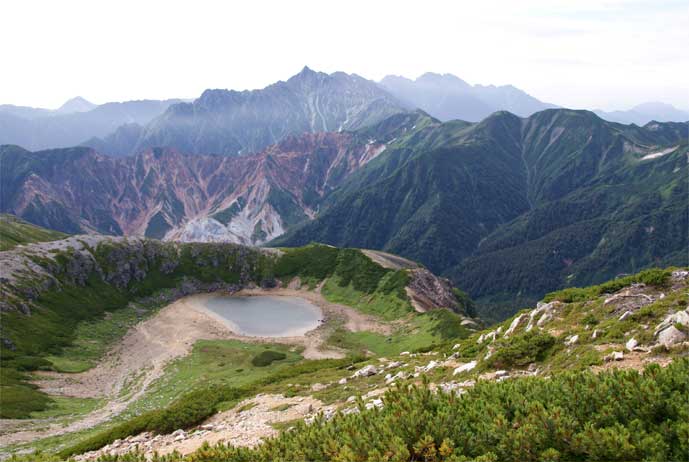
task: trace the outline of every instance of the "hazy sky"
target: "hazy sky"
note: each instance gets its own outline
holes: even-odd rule
[[[0,103],[56,107],[70,97],[80,95],[96,103],[145,98],[196,97],[206,88],[253,89],[287,78],[307,64],[310,68],[330,72],[340,70],[378,80],[388,73],[415,77],[427,71],[452,73],[473,84],[512,84],[545,101],[569,107],[625,109],[644,101],[664,101],[689,110],[689,0],[641,0],[383,1],[308,1],[286,0],[271,1],[31,0],[1,0],[0,5],[0,63]]]

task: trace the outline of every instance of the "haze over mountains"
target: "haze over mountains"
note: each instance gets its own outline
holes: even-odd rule
[[[651,121],[657,121],[661,122],[672,121],[689,121],[689,111],[680,110],[669,104],[656,102],[651,102],[638,105],[629,110],[623,111],[615,111],[607,112],[599,110],[593,111],[601,117],[607,120],[628,124],[644,125]]]
[[[171,147],[183,153],[195,154],[245,155],[258,152],[290,135],[312,132],[351,130],[378,122],[393,114],[419,108],[441,121],[458,120],[476,122],[501,109],[523,117],[556,106],[542,101],[513,86],[471,85],[451,74],[426,73],[414,80],[396,76],[387,76],[378,83],[338,71],[329,75],[306,68],[286,81],[280,81],[263,89],[250,91],[208,90],[192,103],[177,99],[132,101],[95,105],[80,97],[74,98],[55,110],[8,105],[0,105],[0,144],[15,144],[30,150],[35,150],[82,145],[92,147],[101,153],[118,156],[135,154],[153,147]],[[629,111],[596,112],[606,120],[643,125],[651,121],[688,121],[689,113],[661,103],[645,103]]]
[[[31,150],[76,146],[94,137],[103,137],[115,131],[124,124],[146,124],[170,106],[182,101],[178,99],[164,100],[148,100],[106,103],[88,110],[90,103],[82,99],[72,99],[56,111],[7,105],[0,106],[0,144],[15,144]]]
[[[495,86],[471,85],[456,76],[449,74],[426,73],[414,80],[398,76],[387,76],[381,80],[380,85],[402,101],[406,102],[411,106],[419,108],[442,121],[458,119],[473,122],[478,122],[496,111],[505,110],[526,118],[535,112],[557,106],[542,102],[522,91],[510,85],[504,86]]]

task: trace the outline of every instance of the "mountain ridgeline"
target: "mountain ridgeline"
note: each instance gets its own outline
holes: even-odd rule
[[[330,75],[306,68],[286,81],[281,81],[262,89],[253,91],[207,90],[194,102],[175,104],[137,133],[133,130],[100,140],[93,140],[87,144],[96,147],[100,146],[108,152],[134,153],[158,146],[168,146],[189,154],[215,154],[231,156],[255,153],[289,136],[310,132],[325,132],[356,129],[379,122],[391,115],[408,110],[405,106],[375,83],[353,74],[337,72]],[[128,142],[121,141],[125,134]]]
[[[651,265],[687,264],[687,123],[651,123],[642,128],[606,122],[588,111],[546,110],[524,119],[505,112],[497,113],[477,124],[430,122],[387,145],[386,151],[327,198],[327,206],[316,219],[288,232],[275,243],[286,246],[313,241],[382,249],[423,262],[433,270],[447,274],[455,283],[492,308],[492,315],[500,317],[560,286],[594,283]],[[495,304],[508,306],[504,312],[496,311]]]
[[[84,148],[31,153],[10,145],[0,149],[2,165],[2,209],[32,222],[61,231],[136,235],[183,240],[228,241],[247,244],[304,245],[314,241],[340,246],[380,249],[414,259],[447,276],[481,302],[486,317],[501,318],[563,286],[595,283],[654,265],[687,265],[687,123],[650,123],[642,127],[607,122],[588,111],[549,109],[525,118],[501,111],[475,124],[459,121],[440,122],[421,111],[399,113],[358,130],[291,136],[253,156],[186,156],[169,149],[152,149],[133,157],[113,159]]]
[[[473,122],[478,122],[494,112],[502,110],[508,111],[520,116],[527,117],[539,111],[557,106],[542,102],[514,86],[472,85],[451,74],[426,73],[414,80],[399,76],[387,76],[381,80],[380,85],[400,100],[405,102],[411,106],[420,108],[436,118],[443,121],[458,119]]]

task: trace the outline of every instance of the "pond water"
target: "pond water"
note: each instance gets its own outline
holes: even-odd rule
[[[215,295],[206,299],[203,304],[214,316],[222,321],[234,332],[241,335],[263,337],[279,337],[300,336],[318,327],[323,316],[320,308],[303,299],[296,297],[274,296],[250,296],[246,297],[238,296]]]

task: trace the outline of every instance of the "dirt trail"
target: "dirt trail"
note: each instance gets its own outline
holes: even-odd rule
[[[196,341],[203,339],[236,339],[253,342],[277,342],[302,346],[304,358],[312,359],[342,357],[342,351],[323,348],[329,328],[324,324],[300,337],[284,337],[276,338],[239,336],[235,334],[203,307],[202,301],[213,294],[201,294],[182,298],[162,309],[154,316],[134,326],[97,366],[83,373],[73,374],[43,372],[35,383],[48,394],[86,398],[108,398],[108,403],[103,407],[67,424],[50,419],[40,420],[0,420],[0,447],[87,429],[110,419],[123,411],[132,403],[143,396],[150,385],[163,374],[165,366],[172,360],[188,354]],[[367,330],[384,333],[389,332],[390,327],[349,307],[328,302],[319,292],[285,288],[268,290],[260,289],[246,289],[235,294],[246,296],[267,295],[301,297],[321,308],[326,319],[341,319],[348,330],[356,331]]]
[[[381,266],[385,268],[396,270],[405,269],[412,269],[419,268],[418,264],[412,261],[396,255],[376,250],[362,249],[361,251],[373,261]]]
[[[322,402],[311,397],[285,397],[281,395],[267,394],[254,397],[239,403],[234,409],[217,414],[206,421],[195,430],[188,432],[177,431],[167,435],[154,435],[150,433],[143,433],[77,457],[76,461],[92,461],[104,455],[124,454],[136,450],[143,451],[148,458],[155,452],[162,456],[176,451],[184,455],[194,452],[205,443],[212,445],[222,442],[229,443],[235,446],[255,446],[265,438],[274,436],[279,433],[271,424],[291,421],[301,419],[332,407],[324,406]]]

